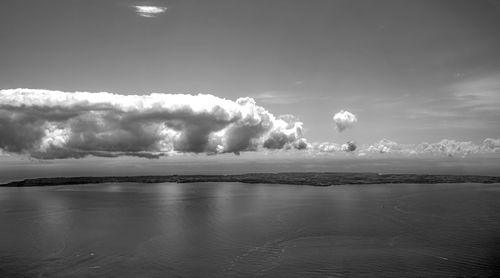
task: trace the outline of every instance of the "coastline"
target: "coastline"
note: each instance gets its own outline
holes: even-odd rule
[[[386,184],[391,183],[395,184],[404,183],[426,184],[447,183],[500,183],[500,176],[462,175],[434,175],[412,174],[389,174],[367,173],[319,172],[298,172],[296,173],[255,173],[228,175],[166,175],[144,176],[113,176],[91,177],[61,177],[39,178],[27,179],[0,184],[0,187],[24,187],[69,185],[80,184],[92,184],[116,182],[117,183],[162,183],[166,182],[185,183],[210,182],[238,182],[250,184],[264,183],[269,184],[287,184],[317,186],[326,186],[352,184]]]

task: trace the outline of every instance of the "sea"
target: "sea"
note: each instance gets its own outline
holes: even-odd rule
[[[225,183],[148,184],[134,183],[109,183],[102,184],[15,188],[0,188],[0,277],[496,277],[500,276],[500,184],[406,184],[346,185],[323,187],[293,185]]]

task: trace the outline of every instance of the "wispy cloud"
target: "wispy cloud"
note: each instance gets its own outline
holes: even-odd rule
[[[459,108],[466,108],[475,111],[497,111],[500,104],[500,75],[490,76],[474,79],[463,81],[457,84],[452,87],[454,97],[456,98],[459,103]]]
[[[276,104],[289,104],[300,103],[306,101],[328,100],[332,99],[332,96],[322,96],[306,95],[300,92],[291,93],[293,92],[273,91],[267,91],[260,93],[251,95],[251,97],[258,101],[259,103]]]
[[[297,97],[291,94],[287,93],[280,92],[274,91],[269,91],[251,96],[259,102],[273,104],[289,104],[296,103],[300,101]]]
[[[493,119],[497,119],[500,115],[500,73],[490,75],[470,77],[459,80],[445,86],[432,91],[414,95],[408,98],[386,103],[386,105],[377,103],[377,108],[383,108],[390,109],[396,107],[402,108],[401,113],[395,115],[395,117],[421,121],[421,125],[414,128],[421,128],[424,126],[432,126],[436,127],[436,123],[445,123],[448,128],[454,127],[465,128],[484,127],[487,123],[489,126]],[[494,126],[498,127],[498,120],[497,124]]]
[[[158,15],[163,13],[166,12],[167,8],[168,7],[150,6],[145,6],[137,5],[131,7],[135,8],[137,14],[143,17],[145,17],[150,18],[158,16]]]

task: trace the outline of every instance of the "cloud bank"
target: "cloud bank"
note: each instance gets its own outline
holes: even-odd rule
[[[236,153],[261,149],[276,150],[305,150],[310,154],[347,153],[360,156],[380,154],[393,154],[411,156],[421,155],[466,156],[472,154],[500,153],[500,139],[486,138],[480,146],[474,143],[445,139],[435,143],[402,144],[386,139],[381,140],[373,144],[358,146],[353,140],[340,145],[332,142],[310,143],[303,137],[303,123],[291,115],[275,116],[250,98],[240,98],[235,101],[229,100],[206,94],[192,95],[178,94],[123,95],[108,93],[68,92],[34,89],[9,89],[0,91],[0,155],[19,154],[39,159],[82,158],[90,155],[102,157],[132,156],[150,158],[157,158],[167,155],[183,153],[203,153],[207,154]],[[343,110],[336,114],[336,123],[339,131],[351,126],[357,121],[355,115]]]
[[[149,6],[131,6],[136,9],[137,14],[143,17],[151,18],[163,13],[167,10],[167,7]]]
[[[391,154],[401,156],[435,156],[464,157],[475,154],[485,154],[500,153],[500,139],[487,138],[479,145],[469,141],[460,141],[448,139],[444,139],[438,142],[433,143],[407,144],[401,144],[387,139],[383,139],[373,144],[358,146],[352,141],[342,144],[338,144],[330,142],[316,143],[312,143],[309,149],[310,153],[315,154],[338,153],[352,153],[361,156],[380,155]]]
[[[406,155],[433,155],[456,156],[462,156],[462,157],[473,154],[500,153],[500,139],[486,138],[480,146],[470,141],[459,141],[448,139],[444,139],[435,143],[428,143],[426,142],[418,144],[402,144],[386,139],[381,140],[360,150],[360,154],[375,153],[388,153]]]
[[[302,136],[302,124],[292,116],[276,117],[250,98],[241,98],[233,101],[206,94],[191,95],[176,94],[124,95],[108,93],[68,92],[34,89],[8,89],[0,91],[0,149],[6,152],[28,155],[35,158],[45,159],[66,158],[78,158],[90,155],[106,157],[114,157],[124,155],[155,158],[172,153],[238,153],[244,151],[254,151],[261,147],[269,149],[285,149],[289,148],[304,149],[310,146]]]
[[[335,124],[335,127],[338,132],[342,132],[346,129],[348,128],[352,128],[357,121],[357,117],[353,114],[348,111],[344,110],[341,110],[341,111],[337,113],[333,116],[333,120]]]

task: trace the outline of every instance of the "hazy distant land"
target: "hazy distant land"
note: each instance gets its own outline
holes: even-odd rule
[[[144,176],[114,176],[92,177],[62,177],[40,178],[28,179],[1,184],[0,186],[5,187],[49,186],[79,184],[114,183],[162,183],[166,182],[185,183],[208,182],[237,182],[253,184],[261,183],[264,184],[288,184],[318,186],[325,186],[351,184],[376,184],[399,183],[436,184],[437,183],[500,183],[500,177],[496,176],[462,175],[433,175],[411,174],[389,174],[367,173],[344,173],[326,172],[322,173],[308,172],[303,172],[299,173],[256,173],[229,175],[166,175]]]

